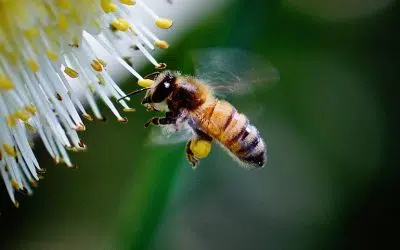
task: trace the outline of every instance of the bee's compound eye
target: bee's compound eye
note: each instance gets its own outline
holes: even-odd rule
[[[208,156],[211,150],[212,145],[211,141],[200,139],[194,139],[196,140],[192,140],[190,144],[190,149],[197,158],[204,158]]]
[[[155,87],[154,93],[153,93],[151,98],[152,100],[152,102],[157,103],[164,101],[172,91],[172,85],[175,79],[174,75],[171,73],[166,72],[159,84]]]

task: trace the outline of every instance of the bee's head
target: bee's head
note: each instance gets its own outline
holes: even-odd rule
[[[146,95],[142,101],[142,104],[159,103],[164,101],[171,93],[175,87],[175,82],[177,74],[171,71],[164,71],[157,76],[153,84],[150,89],[146,92]]]

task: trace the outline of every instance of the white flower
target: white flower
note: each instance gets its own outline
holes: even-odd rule
[[[130,8],[139,8],[153,18],[156,26],[163,29],[171,28],[172,20],[158,17],[143,1],[124,0],[0,0],[0,171],[11,200],[17,205],[14,195],[15,190],[23,190],[31,194],[30,185],[34,185],[39,178],[38,172],[41,168],[32,150],[31,140],[34,135],[38,135],[49,153],[56,163],[63,161],[69,168],[73,166],[65,149],[84,150],[86,145],[79,139],[77,131],[86,130],[81,117],[92,120],[92,112],[95,118],[101,120],[105,119],[97,107],[95,98],[99,97],[110,109],[120,122],[126,122],[110,98],[119,98],[125,95],[107,72],[106,64],[98,55],[98,51],[93,48],[93,43],[103,48],[137,78],[140,85],[149,84],[139,73],[134,70],[126,54],[128,51],[119,47],[119,41],[127,41],[141,52],[157,69],[165,66],[157,62],[150,53],[155,46],[164,49],[168,48],[168,44],[160,39],[142,24],[140,20],[130,14]],[[120,101],[124,111],[133,111],[125,102]],[[91,113],[86,110],[85,103],[90,107]]]

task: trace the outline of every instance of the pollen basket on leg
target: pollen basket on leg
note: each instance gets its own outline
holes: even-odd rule
[[[86,129],[82,117],[90,121],[94,118],[106,120],[97,105],[96,100],[103,101],[119,122],[128,121],[120,113],[119,108],[125,111],[134,111],[124,100],[120,102],[121,107],[116,106],[112,100],[126,96],[107,71],[107,63],[101,57],[98,51],[99,47],[114,58],[142,84],[144,80],[127,59],[134,61],[136,56],[142,56],[156,67],[164,64],[158,62],[152,55],[152,50],[168,48],[168,43],[158,38],[152,28],[170,28],[172,21],[159,17],[151,8],[140,1],[100,0],[34,0],[30,1],[18,0],[0,0],[0,172],[7,191],[14,204],[18,204],[14,195],[14,191],[24,189],[29,194],[33,193],[29,185],[35,184],[39,179],[38,171],[42,170],[31,146],[34,139],[39,138],[55,163],[64,162],[69,168],[73,166],[66,149],[77,151],[85,149],[85,145],[79,138],[79,132]],[[134,18],[130,13],[135,7],[143,13],[152,17],[156,25],[147,28],[136,14]],[[117,45],[124,41],[130,47],[139,47],[138,53],[131,49],[122,49]]]

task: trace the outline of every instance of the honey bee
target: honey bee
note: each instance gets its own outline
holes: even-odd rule
[[[141,103],[150,111],[166,112],[164,117],[152,117],[145,125],[146,128],[152,125],[160,126],[173,133],[178,140],[167,138],[164,142],[173,143],[188,139],[186,146],[186,156],[193,169],[197,167],[200,159],[208,156],[213,141],[218,142],[241,166],[249,168],[253,167],[260,168],[265,166],[267,159],[267,146],[256,127],[252,125],[247,116],[236,109],[229,101],[222,99],[230,94],[244,94],[254,90],[254,85],[275,82],[279,79],[279,73],[271,64],[247,52],[241,50],[224,48],[226,49],[209,49],[196,51],[194,58],[197,64],[195,76],[183,75],[176,71],[166,70],[160,73],[154,72],[154,81],[150,87],[141,89],[128,94],[129,96],[143,91],[147,92]]]

